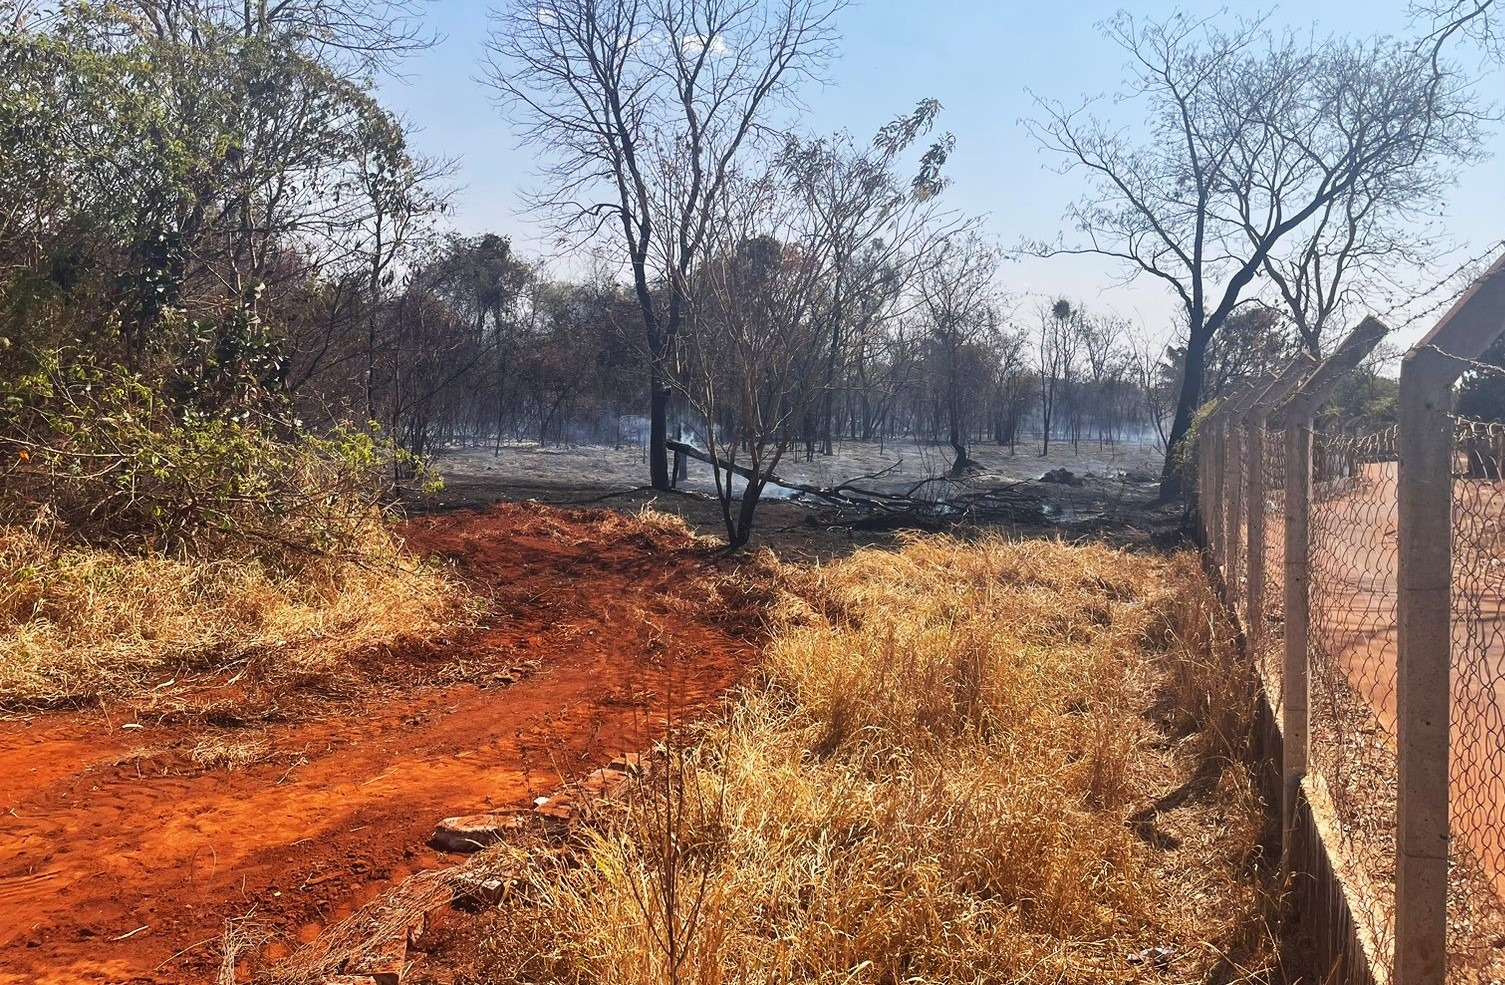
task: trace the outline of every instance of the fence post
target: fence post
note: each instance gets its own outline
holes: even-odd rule
[[[1251,659],[1259,660],[1266,629],[1264,616],[1265,560],[1265,511],[1267,492],[1264,487],[1265,431],[1270,414],[1302,380],[1317,363],[1308,353],[1302,353],[1288,364],[1270,385],[1262,389],[1249,410],[1244,414],[1248,467],[1246,490],[1247,597],[1245,630]]]
[[[1301,783],[1308,769],[1310,746],[1310,689],[1308,656],[1310,619],[1309,570],[1311,548],[1310,529],[1313,473],[1312,458],[1314,421],[1317,413],[1340,381],[1372,351],[1389,331],[1378,319],[1368,318],[1353,330],[1337,349],[1292,391],[1284,406],[1285,420],[1284,647],[1282,672],[1282,777],[1283,873],[1290,875],[1296,806]]]
[[[1450,778],[1452,490],[1453,454],[1452,385],[1505,329],[1505,261],[1503,257],[1459,299],[1432,331],[1407,353],[1402,362],[1399,387],[1398,542],[1398,803],[1396,861],[1396,973],[1403,985],[1442,985],[1446,971],[1446,913]]]
[[[1250,401],[1269,380],[1258,383],[1246,382],[1228,396],[1215,412],[1220,437],[1221,455],[1217,493],[1221,512],[1218,533],[1220,550],[1215,556],[1229,604],[1235,608],[1236,574],[1234,566],[1239,535],[1239,521],[1242,510],[1243,487],[1235,471],[1241,462],[1240,419],[1247,408],[1246,401]]]
[[[1226,399],[1203,422],[1209,445],[1208,467],[1208,509],[1202,520],[1207,550],[1214,567],[1221,570],[1222,558],[1222,542],[1224,531],[1223,512],[1225,477],[1227,467],[1226,448],[1223,431],[1228,403]]]

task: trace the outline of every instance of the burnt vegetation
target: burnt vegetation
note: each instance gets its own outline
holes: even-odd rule
[[[92,482],[129,507],[63,517],[106,539],[117,533],[158,547],[184,543],[188,530],[250,529],[244,487],[265,488],[251,464],[182,454],[233,439],[308,449],[305,436],[367,435],[367,503],[447,448],[515,442],[641,444],[653,488],[675,487],[674,441],[712,457],[729,543],[747,542],[761,495],[786,457],[831,455],[840,441],[930,444],[962,478],[981,443],[1048,452],[1052,443],[1149,441],[1174,452],[1198,407],[1304,350],[1320,353],[1363,292],[1401,283],[1445,255],[1444,239],[1416,222],[1480,153],[1484,113],[1469,76],[1449,61],[1460,44],[1494,52],[1492,3],[1416,12],[1417,38],[1377,40],[1280,32],[1265,19],[1115,18],[1102,28],[1131,60],[1119,105],[1140,105],[1150,126],[1120,130],[1106,107],[1042,99],[1028,128],[1044,149],[1095,189],[1069,211],[1069,233],[1006,250],[950,201],[948,165],[959,138],[938,128],[941,104],[924,98],[872,134],[810,134],[797,123],[800,91],[838,70],[840,0],[512,3],[499,10],[482,69],[503,117],[543,161],[529,191],[535,221],[599,260],[564,276],[494,234],[462,236],[448,229],[450,163],[418,152],[409,124],[379,103],[372,82],[430,44],[420,3],[323,0],[239,4],[148,0],[92,7],[13,3],[0,36],[3,213],[0,217],[0,453],[6,521],[28,523],[39,508]],[[1001,262],[1026,253],[1099,255],[1167,288],[1186,310],[1175,325],[1140,325],[1099,305],[1010,291]],[[162,445],[173,474],[203,477],[168,508],[136,496]],[[275,510],[322,492],[279,488],[262,497]],[[95,435],[82,419],[114,424],[127,414],[139,433]],[[1169,453],[1164,493],[1180,482]]]

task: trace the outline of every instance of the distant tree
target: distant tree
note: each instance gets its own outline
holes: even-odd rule
[[[860,423],[860,435],[865,441],[876,437],[881,441],[898,430],[897,416],[904,401],[917,386],[921,364],[921,344],[925,331],[919,319],[901,313],[894,317],[864,319],[861,332],[854,338],[852,361],[852,387],[857,392]]]
[[[973,232],[960,232],[947,238],[938,249],[935,263],[922,271],[917,281],[918,299],[938,368],[948,442],[954,455],[950,471],[958,476],[977,464],[968,456],[967,443],[970,405],[968,381],[976,378],[975,363],[978,347],[985,347],[1001,326],[996,279],[999,261],[998,251]]]
[[[1204,397],[1208,400],[1226,397],[1241,384],[1280,371],[1295,357],[1299,344],[1292,336],[1287,319],[1276,309],[1250,305],[1239,310],[1226,321],[1224,329],[1203,354]],[[1188,357],[1188,348],[1184,343],[1167,347],[1163,370],[1169,377],[1168,382],[1174,385],[1185,379],[1185,361]]]
[[[1080,328],[1084,314],[1067,299],[1059,299],[1048,306],[1042,307],[1039,314],[1040,325],[1036,354],[1038,359],[1042,434],[1041,456],[1048,456],[1052,432],[1058,421],[1057,413],[1063,392],[1069,391],[1075,379],[1082,334]]]
[[[782,457],[799,436],[801,423],[822,404],[826,389],[828,340],[823,316],[839,246],[775,177],[736,180],[727,206],[712,224],[712,247],[696,272],[686,342],[686,397],[704,422],[705,447],[716,464],[714,478],[730,548],[740,548],[751,536],[757,506]]]
[[[1396,378],[1383,375],[1374,367],[1365,365],[1344,377],[1335,389],[1324,409],[1324,413],[1331,418],[1347,422],[1359,422],[1368,427],[1375,428],[1395,423],[1398,419],[1399,384]],[[1501,391],[1494,413],[1501,415],[1493,419],[1505,420],[1505,391]],[[1467,415],[1468,409],[1481,409],[1465,407],[1458,412]]]
[[[1023,331],[1005,330],[999,332],[995,340],[995,371],[991,383],[992,394],[991,398],[993,439],[997,445],[1009,445],[1011,450],[1016,446],[1020,424],[1033,399],[1034,389],[1026,363],[1027,341]]]
[[[856,337],[881,310],[881,301],[897,298],[907,282],[930,258],[950,224],[937,212],[938,198],[945,185],[941,172],[955,139],[947,132],[925,149],[912,176],[901,175],[899,157],[932,128],[941,105],[935,100],[923,100],[914,111],[885,124],[867,147],[857,147],[849,133],[814,139],[788,136],[778,162],[817,227],[812,232],[829,245],[831,269],[827,282],[827,298],[818,317],[825,323],[829,341],[826,357],[826,390],[819,412],[818,436],[824,454],[831,454],[837,379]]]
[[[486,429],[493,438],[495,451],[499,454],[507,416],[517,347],[520,340],[521,307],[525,294],[537,277],[535,269],[515,254],[509,239],[493,234],[486,234],[476,238],[452,240],[445,263],[451,269],[451,302],[459,306],[473,326],[477,344],[491,348],[492,355],[489,376],[490,399],[488,408],[476,407],[478,429]]]
[[[1110,314],[1081,319],[1081,348],[1087,373],[1083,381],[1085,409],[1090,413],[1096,426],[1099,444],[1115,442],[1120,419],[1129,412],[1125,399],[1131,359],[1125,347],[1131,333],[1131,327],[1125,319]]]
[[[1176,362],[1181,358],[1160,339],[1141,329],[1133,334],[1130,346],[1130,371],[1141,403],[1144,418],[1155,433],[1157,447],[1164,449],[1166,445],[1170,421],[1176,401],[1176,394],[1181,374]]]
[[[1505,421],[1505,336],[1492,342],[1478,362],[1486,366],[1498,368],[1493,370],[1481,368],[1467,371],[1457,384],[1454,410],[1459,416],[1476,420]]]
[[[363,206],[358,225],[361,234],[351,254],[366,266],[367,344],[365,374],[367,419],[377,419],[377,367],[381,343],[379,332],[384,295],[396,278],[395,264],[416,239],[431,234],[430,222],[448,206],[445,196],[435,190],[435,182],[453,171],[449,162],[424,159],[408,153],[405,129],[394,119],[377,117],[367,120],[354,151],[354,190]]]

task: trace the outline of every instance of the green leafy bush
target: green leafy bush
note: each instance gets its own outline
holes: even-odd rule
[[[367,430],[340,428],[319,436],[307,432],[296,422],[262,409],[215,414],[173,404],[143,377],[66,350],[42,354],[34,371],[0,385],[0,524],[29,524],[45,516],[84,541],[181,554],[250,554],[289,564],[308,554],[355,550],[374,526],[384,522],[395,475],[417,473],[421,482],[429,483],[423,464],[397,449],[374,424]]]
[[[1182,488],[1189,492],[1197,487],[1198,473],[1197,463],[1200,450],[1199,446],[1204,437],[1205,421],[1221,406],[1221,399],[1215,399],[1207,402],[1198,407],[1182,440],[1174,446],[1171,452],[1172,468],[1180,480]]]

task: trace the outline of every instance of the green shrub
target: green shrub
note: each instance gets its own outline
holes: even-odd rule
[[[214,414],[172,403],[143,377],[66,350],[42,354],[35,371],[0,385],[0,523],[27,524],[45,516],[84,541],[181,554],[252,554],[290,564],[302,555],[353,550],[373,524],[382,523],[396,474],[416,471],[427,480],[421,464],[399,450],[373,425],[368,429],[339,428],[325,435],[308,434],[297,422],[260,409]]]
[[[1206,420],[1217,410],[1221,403],[1221,399],[1214,399],[1201,405],[1194,414],[1187,431],[1171,451],[1171,459],[1174,472],[1179,477],[1182,489],[1187,491],[1188,495],[1197,486],[1198,476],[1197,463]]]

